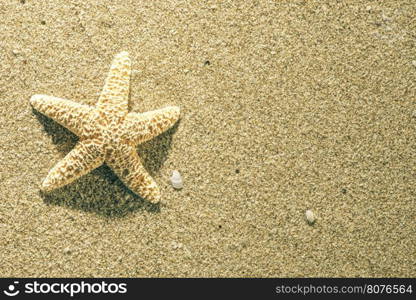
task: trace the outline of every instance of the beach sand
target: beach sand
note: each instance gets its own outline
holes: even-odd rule
[[[358,1],[345,4],[334,1],[205,1],[157,1],[5,0],[0,2],[0,263],[0,276],[82,277],[87,276],[118,277],[379,277],[416,276],[415,192],[416,176],[416,46],[416,3],[412,1]],[[75,135],[31,108],[29,100],[33,94],[46,94],[92,105],[96,103],[114,54],[128,50],[132,63],[130,110],[142,112],[173,104],[181,107],[181,120],[174,128],[138,148],[147,168],[162,190],[162,204],[154,206],[131,193],[107,166],[102,166],[67,186],[48,194],[41,194],[39,187],[49,170],[74,147],[77,140]],[[175,191],[168,180],[173,170],[178,170],[184,178],[184,189]],[[308,208],[316,215],[316,222],[311,225],[304,218]]]

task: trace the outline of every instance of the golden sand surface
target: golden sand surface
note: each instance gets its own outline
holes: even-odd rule
[[[82,277],[86,276],[127,277],[290,277],[328,276],[377,277],[416,276],[416,159],[416,46],[416,1],[231,1],[43,0],[1,0],[0,8],[0,276]],[[33,94],[46,94],[92,105],[96,103],[113,56],[120,51],[128,51],[133,63],[130,106],[131,111],[147,111],[170,105],[180,105],[182,117],[178,125],[137,149],[146,166],[161,188],[163,202],[157,207],[130,192],[107,166],[102,166],[67,186],[48,194],[41,194],[38,187],[49,171],[77,142],[75,135],[32,109],[28,101]],[[175,191],[168,180],[174,170],[179,170],[184,180],[183,190]],[[304,212],[311,209],[317,218],[313,225],[306,223]]]

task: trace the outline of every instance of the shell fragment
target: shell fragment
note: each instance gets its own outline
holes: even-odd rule
[[[316,219],[316,218],[314,214],[312,211],[313,210],[307,210],[305,213],[305,217],[308,223],[311,224],[315,223]]]
[[[183,185],[182,177],[181,177],[180,173],[176,170],[174,170],[170,179],[171,181],[172,186],[176,189],[182,189]]]

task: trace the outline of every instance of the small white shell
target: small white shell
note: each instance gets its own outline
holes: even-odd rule
[[[307,210],[305,213],[306,220],[307,220],[309,224],[313,224],[316,220],[316,218],[314,214],[311,210]]]
[[[170,179],[171,181],[172,186],[176,189],[181,189],[183,187],[183,183],[182,178],[180,174],[177,170],[174,170]]]

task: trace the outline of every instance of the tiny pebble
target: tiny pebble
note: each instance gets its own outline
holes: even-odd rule
[[[313,224],[315,222],[316,218],[314,214],[311,210],[307,210],[305,213],[306,220],[307,220],[309,224]]]
[[[276,227],[274,228],[273,228],[270,230],[270,234],[274,235],[277,234],[278,230]]]
[[[183,183],[182,178],[180,174],[177,170],[174,170],[170,179],[171,181],[172,186],[176,189],[181,189],[183,187]]]
[[[176,250],[177,249],[181,249],[183,246],[183,244],[179,242],[173,241],[171,243],[171,247]]]
[[[415,68],[416,66],[416,60],[413,60],[412,63]]]
[[[68,247],[67,247],[63,250],[64,254],[70,254],[71,253],[71,249]]]

